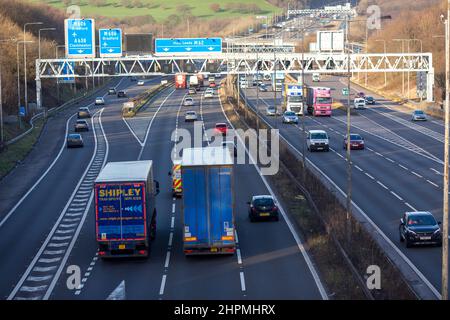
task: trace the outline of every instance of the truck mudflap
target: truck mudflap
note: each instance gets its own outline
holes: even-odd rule
[[[112,258],[135,257],[141,257],[145,258],[149,256],[150,248],[148,241],[115,241],[113,242],[98,242],[98,253],[101,258]]]

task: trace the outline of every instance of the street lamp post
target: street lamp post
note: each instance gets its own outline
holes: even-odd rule
[[[403,70],[402,73],[402,95],[404,98],[405,94],[405,85],[404,87],[405,81],[405,75]],[[402,43],[402,54],[404,54],[404,41],[406,41],[409,39],[393,39],[393,41],[401,41]]]
[[[386,54],[386,40],[383,39],[374,40],[377,42],[383,42],[384,50],[384,54]],[[385,83],[384,84],[384,88],[388,87],[387,86],[387,73],[388,72],[384,71],[384,79]],[[384,63],[385,68],[386,70],[386,60]]]
[[[16,52],[17,56],[17,85],[18,105],[18,116],[19,128],[22,128],[20,114],[21,93],[20,90],[20,69],[19,50],[19,45],[22,44],[23,44],[25,47],[26,43],[31,43],[34,41],[17,41],[16,44],[17,44],[17,48]],[[24,69],[26,69],[26,66],[24,66]]]
[[[25,37],[26,39],[26,26],[31,25],[41,25],[44,23],[42,22],[29,22],[31,23],[26,23],[24,24],[23,33],[24,53],[24,88],[25,108],[28,113],[28,105],[27,86],[27,74],[26,55],[26,42],[27,44]]]
[[[39,61],[41,58],[41,32],[44,31],[54,31],[57,29],[55,28],[41,28],[40,30],[39,28],[38,35],[38,55]]]
[[[450,56],[449,58],[450,52],[450,25],[449,21],[450,17],[450,0],[448,0],[447,14],[447,18],[445,21],[445,60],[446,68],[445,66],[446,83],[445,116],[445,127],[444,160],[443,206],[442,245],[442,274],[441,279],[442,300],[448,300],[448,231],[449,223],[448,218],[449,210],[448,212],[449,196],[448,194],[449,190],[449,133],[450,111],[449,107],[450,93]]]
[[[0,142],[4,143],[4,135],[3,116],[3,110],[2,91],[2,77],[1,60],[0,63]],[[0,43],[13,41],[17,41],[13,38],[9,39],[4,39],[0,40]]]

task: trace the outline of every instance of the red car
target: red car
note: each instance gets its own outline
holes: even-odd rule
[[[228,128],[227,127],[226,123],[216,123],[215,128],[215,130],[217,133],[221,133],[222,135],[226,135],[227,133]]]
[[[215,88],[216,86],[217,85],[213,82],[209,84],[210,89],[211,88]]]
[[[362,137],[358,134],[350,134],[350,148],[351,150],[355,150],[359,149],[361,150],[365,148],[364,138]],[[347,135],[344,139],[343,145],[343,149],[346,150],[347,148]]]

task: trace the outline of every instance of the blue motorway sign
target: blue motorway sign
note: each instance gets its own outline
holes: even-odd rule
[[[122,56],[122,30],[118,28],[113,29],[100,29],[99,32],[100,57],[118,57]]]
[[[75,83],[75,77],[72,76],[74,73],[75,64],[72,62],[70,62],[70,68],[68,63],[64,62],[66,63],[62,63],[62,70],[61,74],[66,75],[69,77],[59,78],[56,80],[60,83],[66,83],[70,84]]]
[[[26,108],[24,106],[20,106],[19,109],[19,115],[23,117],[26,115]]]
[[[177,54],[200,53],[210,53],[208,52],[221,53],[222,51],[222,38],[176,38],[172,39],[166,38],[156,38],[155,41],[155,54],[165,54],[163,53],[171,54],[177,53]]]
[[[94,58],[95,56],[95,24],[94,19],[65,19],[65,34],[66,56],[69,58],[83,58],[87,57]]]

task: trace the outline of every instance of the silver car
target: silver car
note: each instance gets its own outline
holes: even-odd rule
[[[273,106],[268,106],[266,110],[266,115],[269,116],[276,116],[277,114],[276,108]]]
[[[194,102],[192,98],[188,97],[186,98],[185,99],[183,105],[186,106],[193,106],[194,104]]]
[[[426,121],[427,119],[426,114],[421,110],[415,110],[412,114],[412,121]]]
[[[283,123],[291,123],[298,124],[298,117],[294,112],[290,111],[285,111],[283,115]]]
[[[192,121],[196,121],[197,119],[197,115],[195,111],[187,111],[185,114],[185,122]]]

